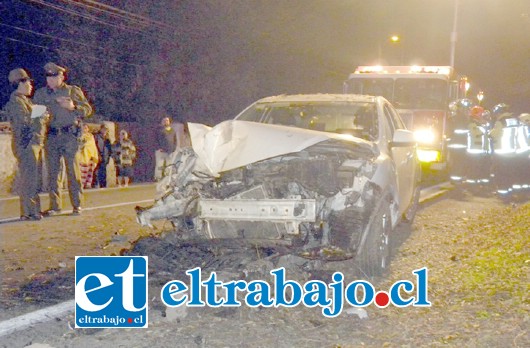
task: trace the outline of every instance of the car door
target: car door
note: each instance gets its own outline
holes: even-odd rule
[[[389,144],[390,148],[390,152],[395,164],[397,179],[400,213],[403,213],[411,201],[414,191],[415,179],[417,167],[415,159],[415,146],[412,144],[406,144],[396,145],[391,143]],[[392,139],[396,129],[406,129],[403,123],[395,110],[390,104],[386,104],[383,106],[385,117],[392,129]]]

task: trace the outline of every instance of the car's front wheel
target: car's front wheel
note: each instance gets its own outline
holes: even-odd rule
[[[358,253],[356,259],[357,264],[363,273],[370,277],[383,275],[388,270],[390,261],[390,241],[392,225],[389,206],[387,200],[383,199],[379,203],[371,216],[365,231],[366,236],[365,241]]]

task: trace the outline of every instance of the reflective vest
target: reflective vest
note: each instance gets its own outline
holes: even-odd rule
[[[467,139],[467,152],[475,154],[488,153],[489,149],[488,133],[486,127],[486,126],[476,124],[473,122],[469,124],[469,131]]]
[[[448,146],[448,148],[459,149],[466,149],[467,147],[467,140],[469,132],[469,130],[467,129],[455,129],[450,139]]]
[[[467,139],[469,131],[467,127],[468,120],[467,111],[465,113],[461,111],[449,119],[448,125],[450,137],[448,139],[448,148],[455,149],[467,149]]]
[[[516,152],[519,153],[523,153],[529,151],[530,151],[530,128],[527,124],[520,123],[518,127],[517,126],[516,137]]]
[[[495,125],[490,134],[493,142],[493,149],[494,153],[499,154],[512,154],[516,153],[518,147],[518,143],[517,136],[519,126],[516,119],[502,119],[504,120],[497,121]]]

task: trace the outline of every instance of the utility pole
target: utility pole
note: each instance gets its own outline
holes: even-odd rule
[[[454,68],[455,62],[455,56],[457,37],[457,29],[458,9],[458,0],[455,0],[454,11],[453,29],[452,31],[450,40],[451,44],[450,62],[450,66]]]

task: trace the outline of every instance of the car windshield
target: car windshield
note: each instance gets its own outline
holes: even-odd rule
[[[236,118],[239,120],[290,126],[321,131],[348,134],[368,140],[373,141],[377,139],[378,129],[376,108],[375,104],[370,102],[326,103],[280,103],[257,103],[247,109]]]

